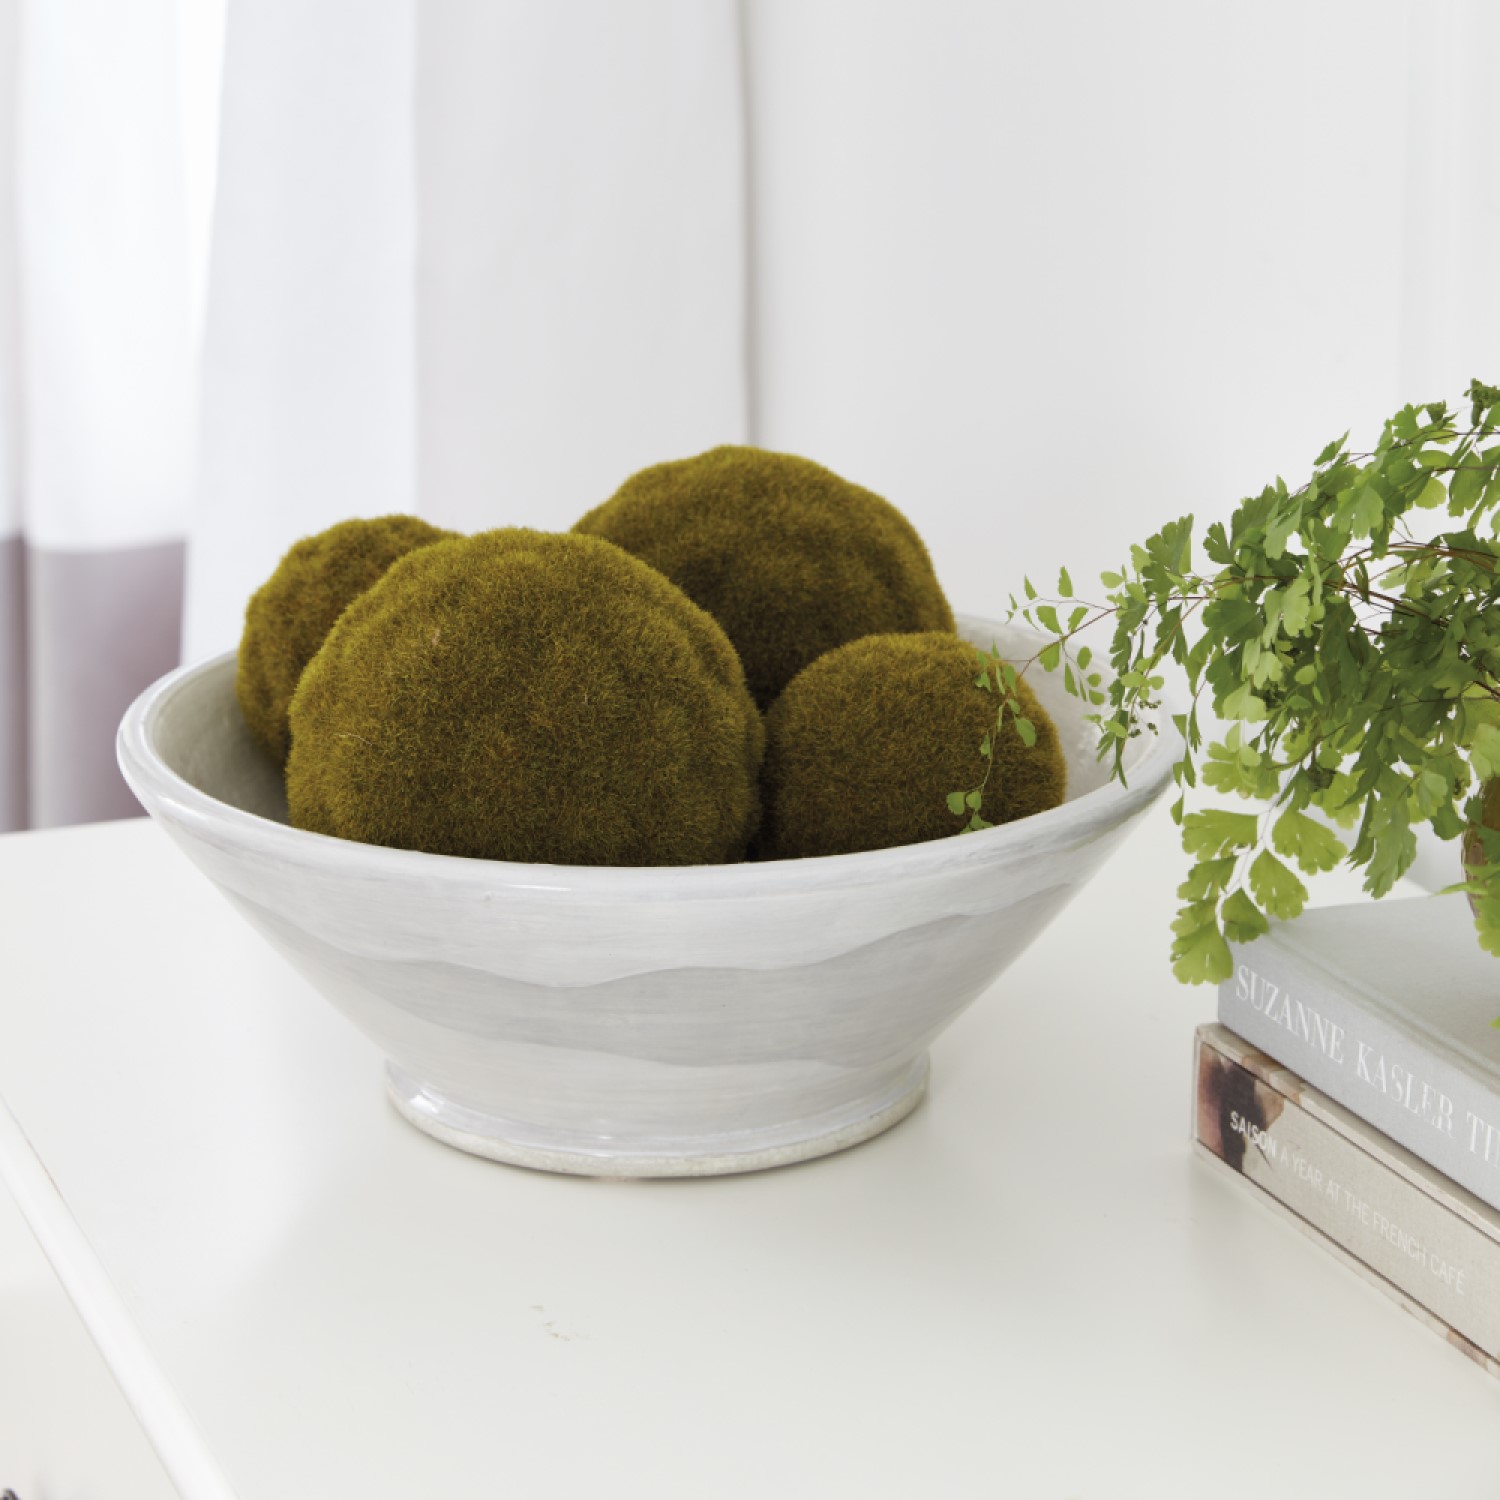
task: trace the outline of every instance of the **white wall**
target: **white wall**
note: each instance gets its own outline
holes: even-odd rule
[[[812,455],[901,504],[926,535],[954,603],[980,613],[999,608],[1026,570],[1050,582],[1067,561],[1080,588],[1166,519],[1189,510],[1209,520],[1279,473],[1299,475],[1326,440],[1352,425],[1367,432],[1403,398],[1460,392],[1476,354],[1428,337],[1416,391],[1402,367],[1432,309],[1412,304],[1411,267],[1433,248],[1404,229],[1414,68],[1429,63],[1448,91],[1476,61],[1410,45],[1436,15],[1459,36],[1479,25],[1478,8],[1372,3],[981,4],[957,0],[746,0],[752,132],[755,393],[758,440]],[[1500,371],[1500,347],[1490,344],[1487,373]]]

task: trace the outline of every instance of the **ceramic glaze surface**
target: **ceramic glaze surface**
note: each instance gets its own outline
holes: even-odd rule
[[[1095,733],[1054,675],[1027,674],[1058,724],[1069,765],[1069,799],[1059,808],[991,830],[902,848],[796,861],[649,869],[524,865],[423,854],[334,839],[288,827],[279,773],[249,737],[235,700],[233,654],[168,675],[134,703],[119,731],[120,765],[145,807],[258,931],[388,1055],[390,1094],[407,1119],[441,1140],[501,1161],[592,1175],[702,1175],[770,1166],[844,1148],[900,1120],[922,1096],[929,1042],[989,985],[1081,888],[1168,782],[1178,746],[1169,724],[1131,743],[1124,788],[1094,758]],[[1037,638],[1009,626],[961,618],[962,633],[1018,659],[1033,654]]]

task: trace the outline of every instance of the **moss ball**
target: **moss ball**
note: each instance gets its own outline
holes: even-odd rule
[[[954,629],[954,620],[923,543],[905,517],[890,503],[805,458],[729,445],[686,460],[663,463],[634,474],[611,499],[583,516],[573,530],[606,538],[659,569],[719,621],[741,655],[750,689],[764,710],[803,667],[836,647],[867,634]]]
[[[976,685],[978,665],[974,647],[949,632],[868,636],[817,659],[794,678],[768,713],[763,805],[764,819],[758,851],[764,858],[790,858],[847,853],[922,842],[959,833],[966,821],[949,810],[947,794],[977,788],[986,775],[980,744],[994,726],[997,695]],[[1055,806],[1064,799],[1066,768],[1055,726],[1022,677],[1014,692],[1036,732],[1035,744],[1025,746],[1009,715],[996,745],[979,812],[991,823],[1004,823]]]
[[[436,543],[406,555],[346,610],[305,672],[292,703],[287,789],[292,822],[302,828],[355,840],[448,855],[574,865],[688,865],[741,859],[759,819],[758,774],[765,734],[735,652],[719,626],[660,573],[601,539],[506,529]]]
[[[236,690],[241,709],[254,738],[282,765],[290,750],[288,707],[302,673],[347,605],[382,577],[391,564],[412,550],[453,535],[407,514],[346,521],[296,542],[248,603],[238,657]]]

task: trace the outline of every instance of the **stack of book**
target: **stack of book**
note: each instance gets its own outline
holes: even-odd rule
[[[1220,989],[1217,1023],[1196,1032],[1193,1137],[1201,1154],[1251,1185],[1327,1247],[1493,1374],[1500,1375],[1500,1028],[1500,960],[1478,948],[1465,896],[1455,894],[1310,910],[1235,951],[1235,973]]]

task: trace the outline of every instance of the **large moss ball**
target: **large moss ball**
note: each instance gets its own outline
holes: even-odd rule
[[[291,706],[292,750],[286,773],[292,823],[319,833],[435,853],[528,862],[594,865],[684,865],[742,858],[759,818],[758,777],[765,733],[734,650],[714,620],[654,569],[601,539],[506,529],[436,543],[407,555],[348,607],[305,672]]]
[[[994,725],[999,699],[976,683],[978,663],[974,647],[949,632],[867,636],[820,657],[794,678],[768,713],[760,855],[770,859],[840,854],[922,842],[961,832],[965,822],[948,807],[948,794],[979,787],[987,769],[979,747]],[[1036,733],[1034,745],[1025,745],[1010,716],[993,749],[993,761],[979,811],[991,823],[1004,823],[1058,805],[1065,795],[1066,768],[1055,726],[1022,677],[1014,693]]]
[[[805,458],[732,445],[645,469],[626,481],[613,497],[584,516],[573,530],[611,540],[661,571],[720,622],[742,658],[751,691],[764,710],[805,665],[850,640],[876,633],[952,630],[955,622],[924,545],[906,518],[890,503]]]
[[[281,764],[286,761],[290,746],[288,707],[302,673],[347,605],[381,578],[394,561],[413,550],[453,535],[410,515],[390,515],[378,518],[345,521],[295,543],[248,603],[238,657],[236,691],[245,720],[256,740]]]

